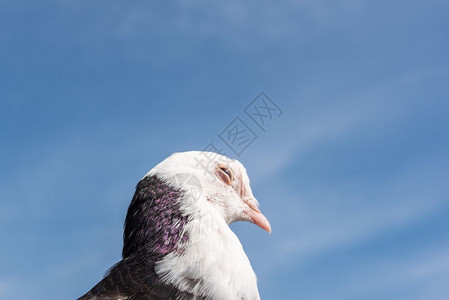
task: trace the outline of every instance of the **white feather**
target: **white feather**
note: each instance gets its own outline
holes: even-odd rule
[[[156,175],[171,185],[186,190],[185,198],[180,200],[180,206],[183,213],[189,217],[189,222],[185,225],[183,230],[188,236],[188,242],[179,245],[178,251],[169,254],[156,263],[155,269],[160,278],[167,283],[172,284],[180,290],[204,297],[208,299],[236,299],[255,300],[260,299],[257,287],[257,278],[239,240],[229,227],[229,223],[237,220],[244,208],[241,200],[236,198],[236,194],[232,186],[227,186],[215,179],[213,171],[199,167],[198,159],[204,159],[205,153],[193,151],[174,154],[152,169],[147,175]],[[188,173],[198,178],[201,185],[201,197],[195,198],[187,191],[188,187],[179,184],[175,178],[177,174],[185,174]],[[240,175],[248,186],[249,194],[252,196],[246,171],[239,162],[213,153],[206,153],[215,155],[214,162],[227,161],[227,166]]]

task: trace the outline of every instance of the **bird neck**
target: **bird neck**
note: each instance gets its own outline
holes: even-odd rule
[[[184,196],[184,192],[169,185],[156,176],[147,176],[138,183],[136,190],[127,212],[124,231],[124,244],[122,254],[123,258],[128,257],[134,253],[144,250],[152,254],[153,259],[157,259],[162,257],[167,254],[176,250],[179,242],[188,239],[184,232],[184,227],[187,222],[187,217],[181,212],[180,207],[179,199]]]
[[[256,276],[244,251],[240,242],[221,215],[209,206],[205,205],[196,210],[195,214],[190,216],[189,221],[184,228],[188,240],[180,243],[180,251],[175,251],[167,255],[155,264],[155,271],[165,283],[172,284],[182,291],[201,295],[209,299],[245,299],[254,300],[259,299]]]

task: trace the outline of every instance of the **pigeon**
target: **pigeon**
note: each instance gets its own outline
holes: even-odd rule
[[[187,151],[173,154],[151,169],[138,183],[127,212],[124,226],[122,260],[110,268],[103,279],[78,300],[89,300],[204,299],[232,300],[236,299],[255,300],[260,299],[256,276],[238,238],[228,225],[237,221],[248,221],[271,233],[271,226],[268,220],[259,210],[259,203],[253,195],[245,167],[238,161],[216,153],[201,151]]]

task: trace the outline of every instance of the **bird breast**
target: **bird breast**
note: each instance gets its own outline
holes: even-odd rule
[[[172,252],[156,263],[155,270],[158,275],[165,283],[172,284],[180,290],[209,299],[236,299],[255,300],[260,299],[258,292],[256,276],[239,240],[222,218],[215,217],[213,212],[208,212],[191,219],[185,229],[189,238],[181,247],[182,251]]]

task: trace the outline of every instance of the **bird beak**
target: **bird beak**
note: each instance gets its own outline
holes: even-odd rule
[[[254,200],[250,199],[244,201],[248,206],[249,207],[249,211],[248,213],[253,223],[261,228],[271,234],[271,226],[268,220],[260,211],[257,204]]]

